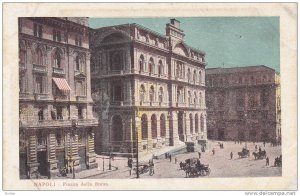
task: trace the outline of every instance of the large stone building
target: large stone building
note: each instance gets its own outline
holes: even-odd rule
[[[185,44],[183,30],[180,29],[180,22],[172,18],[170,23],[166,25],[166,35],[162,35],[137,24],[129,24],[107,27],[91,30],[91,42],[92,57],[91,62],[92,88],[93,98],[95,102],[95,112],[98,116],[101,126],[97,132],[96,147],[99,152],[109,152],[130,153],[134,152],[136,138],[139,145],[139,151],[148,152],[166,146],[172,146],[188,141],[206,140],[205,77],[205,66],[204,53]]]
[[[281,124],[280,93],[280,75],[274,70],[265,66],[250,66],[248,67],[226,68],[222,68],[206,69],[206,99],[208,120],[207,121],[208,139],[226,140],[260,141],[265,141],[276,140],[281,141]]]
[[[88,168],[92,168],[97,166],[95,158],[94,147],[94,133],[93,128],[99,123],[93,118],[92,105],[90,75],[90,60],[88,18],[19,18],[19,88],[20,158],[20,178],[35,178],[41,176],[55,177],[59,171],[64,167],[77,171]]]

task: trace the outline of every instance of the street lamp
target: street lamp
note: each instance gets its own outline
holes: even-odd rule
[[[137,178],[139,178],[139,154],[138,156],[139,152],[137,151],[139,151],[138,147],[139,147],[138,143],[138,139],[139,135],[138,132],[138,128],[137,123],[138,125],[139,118],[137,115],[135,120],[136,128],[136,165],[137,169],[136,170]]]
[[[111,148],[110,146],[109,159],[109,170],[111,170]]]

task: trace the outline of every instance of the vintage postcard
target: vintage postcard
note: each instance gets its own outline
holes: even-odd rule
[[[241,4],[219,3],[158,3],[123,4],[81,3],[4,3],[3,8],[3,107],[3,190],[297,190],[297,102],[296,97],[297,71],[297,3],[245,3]]]

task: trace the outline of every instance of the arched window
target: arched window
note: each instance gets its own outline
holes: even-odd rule
[[[156,139],[157,137],[157,119],[155,114],[154,113],[151,117],[151,129],[152,139]]]
[[[177,103],[181,103],[181,93],[179,89],[177,89]]]
[[[164,71],[163,65],[161,60],[160,59],[158,66],[158,74],[159,76],[163,75]]]
[[[114,117],[113,115],[112,122],[112,132],[111,137],[112,141],[122,141],[123,139],[123,126],[122,117],[121,119],[120,115],[115,115]]]
[[[195,91],[194,93],[194,97],[193,104],[196,104],[197,100],[197,95]]]
[[[200,126],[201,132],[204,132],[204,118],[202,114],[201,113],[200,122]]]
[[[43,65],[43,57],[42,50],[39,48],[37,48],[35,52],[34,60],[34,64],[39,65]]]
[[[149,68],[149,72],[150,74],[154,74],[155,67],[153,58],[151,57],[149,61],[149,65],[148,63]]]
[[[160,133],[161,137],[165,137],[166,135],[166,128],[165,115],[163,114],[161,114],[160,119]]]
[[[53,66],[57,68],[61,68],[61,57],[59,52],[57,50],[54,55],[54,65]]]
[[[159,98],[158,96],[159,102],[160,103],[164,102],[163,101],[163,89],[161,86],[159,90],[159,96],[158,94]]]
[[[203,72],[199,71],[199,84],[202,84],[202,73]]]
[[[76,56],[75,61],[75,70],[78,71],[79,71],[81,67],[80,66],[80,60],[79,56]]]
[[[199,123],[198,114],[196,114],[195,117],[195,133],[198,133],[199,131]]]
[[[143,140],[148,139],[148,124],[147,115],[145,114],[143,114],[141,119],[142,133],[142,138]]]
[[[189,90],[188,93],[188,103],[191,104],[192,100],[191,96],[191,92]]]
[[[140,102],[144,102],[145,100],[145,89],[144,85],[141,85],[140,88]]]
[[[142,54],[139,59],[139,70],[140,72],[144,72],[144,57]]]
[[[193,134],[193,117],[191,113],[190,113],[189,117],[190,123],[190,133]]]
[[[203,96],[201,92],[199,94],[199,104],[201,108],[202,106],[203,100]]]
[[[187,75],[188,79],[188,82],[192,81],[191,80],[191,72],[189,68],[188,69]]]
[[[195,71],[194,69],[193,78],[193,83],[196,83],[197,79],[196,69]]]
[[[114,52],[111,56],[111,65],[110,70],[117,71],[122,70],[122,56],[120,52]]]
[[[154,102],[155,100],[154,101],[155,93],[154,88],[152,85],[150,88],[149,94],[150,98],[150,102]]]

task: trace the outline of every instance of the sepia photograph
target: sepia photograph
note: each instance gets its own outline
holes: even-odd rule
[[[237,180],[242,179],[256,181],[263,178],[280,181],[287,168],[294,165],[284,165],[292,152],[297,165],[297,150],[286,154],[283,145],[289,145],[289,140],[284,140],[287,127],[282,125],[282,119],[289,116],[282,115],[283,106],[282,99],[287,89],[282,80],[286,68],[282,63],[282,19],[279,14],[217,16],[196,15],[128,16],[94,15],[72,14],[65,16],[67,12],[60,17],[55,13],[46,16],[32,13],[28,16],[18,15],[14,18],[16,22],[14,37],[18,44],[14,48],[18,58],[13,66],[15,77],[5,78],[13,85],[16,95],[13,100],[16,109],[14,139],[18,139],[13,151],[7,149],[7,142],[2,149],[8,153],[13,152],[14,161],[14,177],[18,182],[28,184],[28,189],[86,189],[109,188],[109,184],[117,180],[128,183],[139,181],[144,184],[153,180],[166,180],[193,181],[194,184],[165,189],[203,189],[194,185],[204,180],[229,179]],[[289,138],[293,144],[292,149],[297,149],[297,123],[291,118],[289,131],[295,136]],[[297,179],[290,176],[291,180],[279,189],[295,189]],[[161,189],[155,183],[146,189]],[[112,190],[122,190],[124,186],[115,185]],[[3,140],[10,140],[11,135],[3,134]],[[292,97],[293,104],[297,106],[297,100]],[[4,110],[8,110],[10,105],[4,105]],[[297,176],[297,171],[295,166],[293,176]],[[294,76],[297,72],[289,72],[290,76]],[[228,188],[235,190],[243,187],[232,187]],[[260,189],[258,182],[254,188]],[[140,7],[147,6],[139,3]]]

